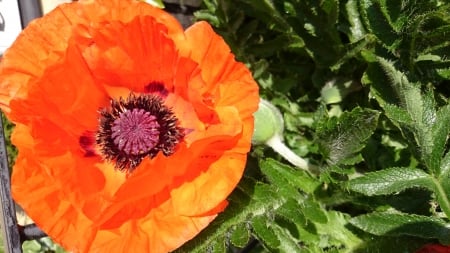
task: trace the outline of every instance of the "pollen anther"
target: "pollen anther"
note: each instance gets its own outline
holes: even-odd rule
[[[171,155],[174,151],[176,146],[184,136],[184,131],[178,125],[178,120],[170,108],[168,108],[160,96],[149,94],[137,95],[131,94],[127,99],[111,100],[111,104],[110,108],[104,108],[100,110],[100,122],[99,129],[96,134],[96,141],[104,158],[114,163],[116,168],[130,172],[136,168],[142,161],[146,157],[153,158],[160,151],[167,156]]]

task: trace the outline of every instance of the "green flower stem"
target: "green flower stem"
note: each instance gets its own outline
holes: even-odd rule
[[[433,179],[434,183],[435,191],[434,191],[437,197],[440,207],[447,217],[450,217],[450,202],[446,193],[440,182],[436,179]]]
[[[275,135],[275,136],[268,140],[265,144],[270,147],[288,161],[295,166],[299,168],[307,171],[313,174],[318,174],[319,170],[317,166],[310,164],[308,161],[301,157],[296,154],[283,143],[278,135]]]

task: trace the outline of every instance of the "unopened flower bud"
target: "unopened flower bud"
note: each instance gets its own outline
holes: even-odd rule
[[[255,122],[254,131],[252,139],[252,144],[264,144],[270,147],[292,164],[298,167],[298,168],[306,170],[314,174],[318,174],[318,169],[315,165],[311,165],[308,161],[300,157],[287,147],[283,142],[284,120],[279,110],[273,105],[264,99],[260,99],[258,110],[254,114]]]
[[[273,105],[264,99],[260,99],[259,106],[258,110],[254,113],[255,123],[254,131],[252,141],[255,144],[266,144],[270,139],[276,137],[282,139],[284,121],[282,116],[279,110]]]

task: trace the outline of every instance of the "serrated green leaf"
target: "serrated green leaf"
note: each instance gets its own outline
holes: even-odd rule
[[[260,168],[262,172],[266,177],[272,184],[273,186],[278,188],[278,191],[283,197],[288,198],[293,198],[299,201],[303,198],[299,191],[297,187],[295,187],[291,181],[292,180],[287,179],[281,175],[282,174],[278,171],[271,165],[268,162],[262,161],[260,163]]]
[[[436,163],[433,168],[438,175],[442,173],[441,170],[442,168],[441,161],[443,157],[447,142],[450,131],[450,105],[447,105],[442,107],[437,111],[436,118],[434,121],[431,132],[434,145],[431,152],[430,157]]]
[[[306,218],[316,223],[325,223],[328,221],[327,216],[323,208],[316,202],[310,199],[306,199],[302,204],[302,211]]]
[[[423,238],[433,238],[438,239],[442,244],[450,244],[450,230],[446,223],[443,220],[432,217],[401,213],[370,213],[372,214],[363,215],[350,219],[351,224],[365,231],[376,235],[393,236],[408,235]]]
[[[276,214],[281,217],[285,219],[290,221],[299,226],[303,226],[307,224],[307,220],[306,219],[301,211],[302,207],[301,206],[297,201],[293,199],[289,199],[277,210]]]
[[[354,250],[354,252],[363,253],[397,253],[401,252],[404,253],[415,252],[425,244],[429,243],[429,239],[424,239],[415,237],[407,236],[390,237],[388,236],[377,236],[371,235],[370,240],[366,240]]]
[[[407,76],[396,68],[393,62],[381,57],[377,57],[377,62],[381,68],[383,72],[384,76],[379,79],[390,85],[395,92],[395,100],[390,103],[394,104],[396,103],[405,107],[409,113],[413,114],[413,119],[420,119],[419,122],[423,121],[421,115],[422,117],[423,109],[419,107],[422,105],[422,101],[420,87],[409,82]],[[414,109],[419,109],[417,111]]]
[[[326,213],[328,222],[326,223],[316,223],[315,225],[318,234],[322,236],[322,240],[329,240],[328,245],[332,245],[340,249],[344,248],[346,250],[342,250],[338,252],[355,252],[352,250],[362,243],[362,240],[358,236],[348,229],[349,223],[349,216],[343,213],[335,211],[329,211]]]
[[[275,224],[271,226],[273,227],[272,228],[278,238],[280,242],[280,244],[278,248],[275,249],[282,251],[280,252],[288,252],[297,253],[303,252],[299,244],[299,240],[298,239],[293,237],[292,234],[290,234],[288,230],[281,227]]]
[[[425,2],[418,2],[419,6],[415,6],[416,10],[413,16],[411,16],[407,26],[409,41],[409,54],[418,58],[425,57],[428,55],[434,55],[437,56],[429,60],[434,61],[441,62],[443,52],[448,52],[450,47],[447,40],[450,22],[448,15],[449,9],[449,5],[442,5],[440,9]],[[435,67],[429,62],[427,63],[418,65],[421,72],[434,72]]]
[[[215,15],[214,15],[207,11],[201,10],[195,12],[195,17],[200,20],[204,20],[209,22],[212,25],[216,27],[220,26],[220,22],[219,18]]]
[[[278,193],[277,189],[270,185],[258,182],[257,182],[254,189],[253,198],[254,200],[267,203],[276,198],[281,199],[281,197]],[[279,203],[283,202],[284,203],[286,201],[280,201]]]
[[[395,92],[396,98],[386,92],[382,91],[384,86],[373,83],[372,88],[380,105],[384,108],[388,117],[395,123],[399,124],[403,133],[412,146],[418,146],[420,156],[427,168],[436,173],[440,170],[440,161],[442,158],[449,128],[448,124],[442,123],[439,119],[450,118],[448,115],[448,109],[443,109],[439,114],[436,110],[436,102],[432,91],[428,90],[422,93],[420,86],[417,84],[410,83],[407,77],[395,67],[393,63],[378,56],[378,62],[385,75],[384,79],[389,83],[391,87]],[[409,116],[410,117],[406,117],[405,110]]]
[[[307,193],[313,193],[321,183],[316,179],[309,175],[309,174],[302,170],[295,169],[288,165],[284,164],[272,159],[267,159],[260,162],[260,166],[261,170],[275,182],[276,181],[283,185],[277,184],[277,186],[282,188],[284,187],[291,188],[291,190],[287,192],[288,196],[293,194],[292,189],[298,189],[299,189]]]
[[[256,237],[260,239],[266,246],[273,249],[277,249],[280,245],[281,243],[278,238],[274,230],[270,228],[269,229],[268,221],[267,217],[261,216],[252,219],[251,224],[254,233]]]
[[[322,152],[330,165],[349,164],[360,156],[358,153],[364,146],[369,137],[373,134],[378,122],[379,112],[377,111],[356,107],[350,112],[344,112],[339,118],[333,117],[318,124],[317,129],[317,135],[319,144]]]
[[[270,24],[272,29],[283,32],[291,29],[289,25],[276,7],[272,1],[267,0],[257,1],[244,0],[242,1],[249,5],[252,10],[252,14],[254,15],[268,24]]]
[[[362,79],[363,84],[370,86],[370,91],[371,95],[377,100],[381,107],[383,107],[387,104],[391,104],[400,106],[400,94],[399,90],[397,86],[392,84],[387,76],[385,72],[378,63],[378,57],[370,52],[364,53],[366,60],[370,63]]]
[[[226,240],[218,240],[213,243],[213,244],[210,248],[209,252],[214,253],[226,253],[227,251],[227,247],[225,241]]]
[[[436,102],[433,94],[431,91],[427,91],[422,95],[423,99],[423,103],[422,108],[423,111],[422,116],[422,120],[420,124],[416,124],[415,132],[418,140],[422,157],[427,167],[428,168],[435,173],[438,173],[441,159],[443,154],[443,149],[446,141],[446,137],[439,136],[446,127],[444,127],[439,123],[436,130],[435,128],[437,121]],[[434,138],[439,137],[439,140]],[[436,136],[434,131],[438,134]],[[420,108],[414,108],[417,110]]]
[[[443,158],[441,161],[440,168],[440,173],[435,181],[435,194],[441,209],[449,218],[450,214],[450,198],[449,200],[450,192],[450,152],[447,152],[447,153]]]
[[[366,35],[366,36],[357,41],[354,42],[345,46],[344,53],[330,68],[331,70],[336,71],[340,69],[342,65],[349,61],[349,60],[353,59],[357,56],[365,49],[371,44],[375,41],[374,37],[370,35]]]
[[[413,119],[412,121],[411,117],[406,110],[396,105],[385,103],[383,107],[385,111],[384,111],[386,115],[390,119],[396,123],[403,124],[401,125],[411,126],[413,123]]]
[[[244,247],[245,247],[248,242],[250,238],[250,233],[248,227],[247,229],[247,224],[240,224],[233,227],[230,238],[230,241],[234,246],[243,248]]]
[[[449,181],[450,175],[448,174],[443,174],[439,179],[435,181],[435,190],[434,192],[440,208],[447,216],[448,218],[450,215],[450,201],[449,197],[450,189],[450,179]]]
[[[432,190],[434,189],[434,185],[432,177],[428,174],[421,170],[412,168],[391,168],[382,170],[365,174],[365,175],[349,181],[347,185],[349,189],[369,196],[376,195],[384,195],[397,193],[409,188],[420,187],[426,188]]]
[[[255,219],[260,222],[266,219],[266,214],[272,213],[285,203],[286,201],[283,197],[277,194],[276,188],[269,185],[258,182],[250,178],[243,178],[229,199],[229,204],[225,211],[220,214],[213,222],[196,237],[175,251],[181,253],[185,252],[194,253],[202,253],[211,251],[217,241],[226,241],[226,234],[235,226],[253,221]]]
[[[447,152],[441,161],[441,169],[440,171],[441,175],[449,175],[450,173],[450,152]]]
[[[390,22],[387,9],[385,5],[387,3],[384,1],[370,0],[360,0],[359,13],[360,13],[366,29],[376,35],[378,39],[382,42],[383,46],[390,50],[394,50],[400,42],[400,38],[395,30],[393,26]]]

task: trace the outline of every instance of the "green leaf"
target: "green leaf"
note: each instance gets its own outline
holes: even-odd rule
[[[308,199],[301,204],[303,204],[302,212],[304,213],[305,217],[306,218],[316,223],[325,223],[328,221],[327,216],[325,212],[318,203],[312,200]]]
[[[447,152],[447,153],[441,161],[441,164],[440,173],[436,180],[435,178],[434,184],[435,182],[435,194],[441,209],[448,216],[446,217],[450,217],[450,198],[449,200],[450,192],[450,152]]]
[[[263,242],[264,242],[264,245],[272,251],[289,252],[303,252],[298,242],[299,240],[294,237],[289,231],[289,230],[282,227],[273,221],[269,218],[258,217],[252,221],[252,225],[255,236]]]
[[[252,14],[264,21],[272,26],[271,28],[281,31],[285,32],[285,31],[290,29],[289,25],[276,7],[273,2],[268,0],[255,1],[245,0],[241,1],[249,5],[252,10]]]
[[[252,50],[255,55],[255,56],[262,57],[268,57],[273,55],[277,53],[282,49],[288,48],[291,47],[298,47],[300,48],[304,46],[304,44],[303,40],[299,37],[294,35],[288,34],[280,34],[279,36],[273,39],[257,44],[252,45]]]
[[[288,199],[276,212],[277,216],[281,217],[287,220],[291,221],[295,224],[300,225],[304,225],[308,222],[307,221],[305,217],[301,211],[302,211],[302,207],[298,202],[297,200],[292,199]]]
[[[286,188],[287,194],[286,196],[292,197],[297,188],[307,193],[313,193],[321,183],[303,170],[295,169],[288,165],[284,164],[272,159],[267,159],[260,162],[260,167],[263,173],[276,185],[281,188]]]
[[[282,226],[275,225],[272,227],[281,244],[276,248],[273,248],[282,252],[293,252],[291,253],[299,252],[303,252],[298,239],[292,236],[292,235],[288,230],[281,227]]]
[[[399,45],[401,37],[399,37],[397,32],[393,26],[390,22],[390,18],[388,15],[388,10],[385,4],[388,1],[372,0],[360,0],[359,12],[361,13],[361,16],[367,30],[374,34],[381,41],[383,46],[392,51]]]
[[[345,46],[343,54],[330,68],[333,71],[338,71],[344,63],[348,62],[356,57],[366,48],[371,45],[374,41],[375,40],[373,36],[369,35],[367,35],[359,40]]]
[[[323,224],[319,223],[315,224],[318,234],[322,236],[322,240],[329,240],[328,244],[336,246],[336,248],[340,248],[345,247],[346,250],[338,251],[341,252],[354,252],[353,250],[362,243],[362,240],[348,228],[349,226],[349,216],[343,213],[335,211],[327,211],[327,218],[328,222]]]
[[[275,249],[279,247],[281,243],[278,237],[273,229],[270,229],[269,226],[267,217],[260,216],[253,219],[251,224],[253,228],[253,230],[255,234],[266,246],[270,248]]]
[[[447,105],[440,108],[437,113],[431,131],[433,141],[433,145],[430,157],[434,161],[436,161],[434,167],[437,174],[442,174],[442,166],[441,161],[444,155],[445,150],[449,134],[450,134],[450,105]]]
[[[247,224],[240,224],[233,227],[230,238],[230,242],[237,247],[241,247],[241,248],[245,247],[248,242],[250,238],[250,234]]]
[[[413,121],[410,116],[406,110],[396,105],[387,103],[383,105],[384,110],[384,114],[385,113],[387,117],[396,123],[407,126],[412,126],[414,122]]]
[[[333,117],[319,123],[317,127],[317,138],[323,154],[330,165],[349,164],[353,163],[359,155],[359,151],[364,148],[365,144],[370,136],[373,134],[378,122],[379,112],[373,110],[356,107],[350,112],[344,112],[339,118]]]
[[[447,179],[450,174],[450,152],[447,152],[444,156],[442,160],[441,161],[440,175],[441,177],[444,176],[444,177],[447,176]]]
[[[430,239],[424,239],[415,237],[407,236],[390,237],[388,236],[377,236],[371,235],[353,252],[364,253],[397,253],[401,252],[406,253],[411,252],[415,252],[425,244],[430,243]]]
[[[377,60],[380,68],[373,68],[367,73],[369,77],[371,85],[371,90],[389,118],[400,127],[403,133],[412,146],[419,146],[419,156],[425,164],[427,168],[436,173],[439,173],[441,161],[445,147],[450,126],[444,122],[450,118],[449,113],[449,109],[445,107],[436,112],[436,103],[433,92],[430,89],[423,93],[419,84],[409,82],[407,76],[396,68],[393,63],[379,56]],[[386,89],[384,82],[389,83],[391,89]]]
[[[276,189],[266,184],[261,183],[249,178],[243,178],[229,199],[229,204],[225,211],[218,216],[213,222],[196,237],[174,252],[182,252],[199,253],[208,252],[217,246],[221,249],[221,245],[227,241],[227,234],[238,226],[242,226],[242,224],[256,224],[256,226],[261,226],[259,232],[263,233],[262,236],[266,235],[265,230],[270,230],[268,226],[265,222],[267,218],[266,214],[272,213],[285,203],[286,201],[283,197],[277,194]],[[272,240],[270,243],[274,243]]]
[[[43,250],[41,245],[38,241],[34,240],[30,241],[27,241],[22,245],[24,253],[34,253],[41,252]]]
[[[217,253],[225,253],[227,252],[227,248],[226,241],[224,240],[218,240],[213,243],[213,244],[210,251],[208,252]]]
[[[294,18],[288,19],[295,32],[302,38],[305,43],[305,46],[312,59],[316,61],[317,65],[322,67],[329,66],[338,61],[342,54],[342,44],[339,36],[339,32],[336,28],[336,24],[339,11],[339,5],[337,0],[327,0],[322,2],[312,1],[299,1],[295,5],[298,16]]]
[[[356,0],[350,0],[345,4],[346,16],[350,24],[350,36],[351,42],[354,42],[360,40],[366,33],[366,32],[362,23],[360,14],[358,10],[358,1]]]
[[[369,214],[363,215],[351,219],[349,223],[369,233],[386,236],[396,236],[405,235],[414,236],[422,238],[433,238],[438,239],[442,244],[450,244],[450,230],[447,225],[443,220],[431,217],[411,214],[397,213],[373,213]]]
[[[347,186],[350,190],[358,192],[368,196],[392,194],[397,193],[409,188],[420,187],[426,188],[432,190],[434,189],[433,179],[430,175],[419,169],[409,168],[391,168],[365,174],[364,176],[353,179],[348,182]]]

